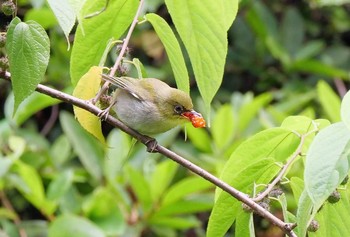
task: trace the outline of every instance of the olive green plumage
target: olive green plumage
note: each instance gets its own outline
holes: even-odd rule
[[[171,87],[165,83],[157,79],[153,78],[136,79],[128,77],[113,77],[103,74],[103,78],[118,87],[113,96],[113,109],[120,120],[129,127],[145,135],[151,135],[165,132],[179,125],[189,121],[189,119],[183,116],[183,112],[189,111],[193,111],[193,106],[192,101],[188,94],[180,90]]]

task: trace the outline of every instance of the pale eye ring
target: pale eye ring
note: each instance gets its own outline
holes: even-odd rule
[[[184,111],[184,107],[180,105],[175,105],[174,107],[174,111],[176,114],[180,114]]]

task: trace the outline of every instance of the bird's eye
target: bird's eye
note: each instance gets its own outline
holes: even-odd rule
[[[175,105],[174,108],[174,112],[177,114],[181,114],[184,110],[183,106],[179,105]]]

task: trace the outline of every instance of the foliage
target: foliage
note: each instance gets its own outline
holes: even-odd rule
[[[262,1],[241,1],[237,18],[238,1],[220,0],[214,4],[210,1],[160,1],[147,1],[131,38],[130,47],[117,72],[137,77],[148,75],[166,80],[174,78],[178,88],[197,97],[196,105],[210,121],[210,127],[206,129],[184,128],[188,141],[184,141],[180,127],[155,137],[158,142],[219,177],[225,182],[255,199],[271,184],[284,167],[288,167],[277,185],[283,192],[274,196],[271,191],[264,199],[256,201],[276,215],[283,216],[285,222],[298,223],[295,231],[298,236],[349,236],[349,185],[343,182],[349,173],[350,93],[345,94],[349,78],[350,58],[349,42],[350,20],[344,0],[335,5],[332,1],[312,1],[295,5],[278,2],[267,5]],[[237,200],[199,176],[191,174],[184,168],[158,154],[148,154],[143,147],[121,131],[104,126],[96,117],[84,111],[62,104],[57,100],[34,91],[38,84],[44,82],[86,100],[92,98],[100,88],[100,75],[104,66],[111,66],[120,52],[120,43],[124,39],[137,11],[139,1],[59,1],[34,1],[18,1],[18,17],[6,16],[9,23],[5,48],[0,49],[1,57],[8,55],[13,91],[1,80],[2,117],[0,121],[0,164],[1,236],[22,236],[23,229],[29,237],[102,236],[224,236],[228,233],[235,236],[251,236],[264,230],[256,217]],[[340,194],[340,200],[335,203],[327,200],[336,189]],[[316,219],[320,227],[316,232],[310,232],[309,225]],[[334,81],[338,93],[331,87]],[[273,229],[268,226],[266,236]],[[193,85],[195,76],[198,90]]]

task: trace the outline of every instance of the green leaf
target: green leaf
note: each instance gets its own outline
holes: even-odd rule
[[[67,137],[68,136],[62,135],[61,136],[57,138],[54,142],[51,147],[50,153],[52,158],[53,164],[54,162],[55,167],[61,167],[71,156],[71,148],[72,150],[71,144]]]
[[[84,202],[83,209],[87,216],[97,225],[109,236],[121,236],[124,232],[126,225],[123,215],[118,206],[120,204],[116,198],[114,193],[106,188],[97,188],[93,193],[88,199]]]
[[[129,157],[129,153],[132,148],[131,140],[129,135],[117,129],[112,130],[108,136],[107,143],[106,159],[103,160],[104,164],[104,174],[108,181],[112,182],[116,182],[116,177],[121,174],[122,168],[125,163],[127,158]]]
[[[6,47],[9,59],[11,77],[14,95],[15,96],[14,111],[15,112],[22,101],[35,91],[38,84],[43,80],[47,65],[48,65],[50,54],[50,44],[49,39],[44,29],[40,25],[33,21],[29,21],[26,23],[22,22],[16,17],[11,22],[7,34]]]
[[[211,148],[211,138],[208,133],[205,129],[200,129],[196,128],[191,125],[190,126],[186,126],[186,130],[188,138],[195,147],[201,151],[205,152],[210,153],[212,149]]]
[[[158,164],[152,174],[150,184],[150,188],[152,196],[153,201],[157,201],[169,185],[172,180],[173,179],[175,174],[178,167],[177,163],[171,160],[167,160]]]
[[[311,237],[338,236],[350,236],[350,228],[348,228],[349,224],[350,209],[349,198],[350,194],[349,189],[349,184],[347,190],[339,190],[341,197],[340,201],[335,204],[332,204],[327,202],[322,208],[316,215],[315,218],[318,222],[320,227],[318,231],[313,233],[309,231],[308,236]]]
[[[282,47],[279,36],[278,32],[277,21],[271,11],[263,4],[259,1],[254,1],[252,8],[248,11],[246,15],[248,23],[249,23],[253,30],[266,46],[274,58],[279,60],[285,65],[289,65],[290,61],[290,57],[286,50]]]
[[[18,126],[24,123],[31,116],[41,110],[50,106],[60,103],[61,101],[53,98],[44,94],[36,92],[34,92],[26,98],[18,107],[16,112],[12,119],[12,117],[14,106],[14,98],[13,94],[10,95],[6,101],[5,108],[6,117],[10,120],[13,120]]]
[[[150,224],[158,226],[163,226],[165,227],[177,229],[184,230],[200,226],[200,222],[196,218],[192,217],[163,217],[161,218],[150,218],[147,222]]]
[[[73,92],[73,96],[84,100],[88,100],[94,97],[98,92],[100,88],[101,81],[102,67],[92,66],[86,74],[84,74],[75,87]],[[101,143],[105,144],[105,140],[102,133],[101,122],[100,118],[86,110],[78,107],[77,106],[73,106],[74,113],[76,118],[83,128],[96,137]]]
[[[312,201],[317,210],[322,204],[343,180],[349,171],[350,147],[350,133],[343,122],[338,122],[340,123],[333,124],[322,130],[317,134],[310,147],[306,157],[305,169],[304,174],[305,188]]]
[[[63,31],[66,37],[69,46],[69,40],[68,38],[71,31],[74,25],[78,14],[82,6],[85,2],[85,0],[73,0],[75,1],[69,0],[63,0],[59,1],[53,0],[48,0],[48,3],[50,7],[54,13],[57,19],[59,24]]]
[[[81,24],[79,24],[76,32],[74,44],[72,50],[70,70],[71,70],[71,76],[72,84],[76,85],[79,79],[94,65],[98,65],[110,38],[118,39],[125,31],[132,21],[133,17],[135,14],[139,1],[135,0],[121,0],[119,1],[110,1],[105,11],[91,18],[82,20]],[[90,13],[98,11],[106,4],[105,1],[93,0],[95,1],[87,1],[83,8],[83,12],[87,12]]]
[[[238,5],[239,1],[233,0],[222,0],[224,1],[220,1],[216,2],[219,4],[222,3],[222,12],[224,15],[224,19],[226,23],[226,30],[230,30],[229,29],[231,26],[236,17],[238,9]]]
[[[14,165],[14,169],[19,175],[24,185],[16,185],[18,190],[22,193],[25,198],[37,208],[49,215],[52,214],[55,209],[55,204],[46,200],[42,180],[38,172],[32,167],[18,160]]]
[[[230,17],[228,19],[228,10],[222,15],[224,4],[223,0],[219,0],[217,4],[212,4],[211,0],[194,0],[190,1],[184,0],[166,0],[165,2],[177,30],[184,44],[189,55],[199,89],[205,103],[207,111],[209,111],[211,101],[216,93],[221,84],[223,75],[225,62],[227,51],[227,32]],[[236,16],[236,11],[232,11],[229,16]]]
[[[71,185],[73,181],[74,172],[72,170],[69,169],[65,170],[56,176],[50,183],[48,187],[47,196],[48,199],[51,200],[57,200],[59,199],[67,192]]]
[[[319,7],[328,6],[338,6],[348,3],[350,3],[350,0],[335,0],[337,1],[331,0],[317,0],[312,3],[315,4]]]
[[[149,183],[148,183],[143,174],[139,171],[130,166],[127,167],[127,172],[129,179],[130,184],[132,188],[132,189],[136,196],[138,201],[142,204],[144,210],[146,211],[151,207],[152,201],[152,196]]]
[[[299,200],[297,213],[296,218],[297,216],[297,223],[296,232],[300,237],[304,237],[306,236],[307,228],[315,213],[313,214],[312,215],[312,210],[314,206],[311,199],[310,198],[307,193],[305,189],[301,195]]]
[[[81,217],[76,216],[69,214],[62,214],[50,224],[49,230],[48,237],[72,237],[70,236],[79,237],[106,237],[102,230],[95,225],[95,224],[88,220]]]
[[[192,200],[185,200],[176,202],[169,205],[164,206],[160,206],[158,210],[154,212],[154,216],[151,218],[162,218],[168,216],[174,215],[189,214],[197,213],[202,212],[209,211],[213,206],[212,200],[208,201],[203,201],[199,199],[196,199]]]
[[[287,159],[295,150],[294,147],[287,147],[283,154],[286,156],[282,158],[277,156],[282,153],[278,148],[286,142],[289,144],[291,136],[299,140],[300,138],[294,133],[288,129],[280,128],[273,128],[261,132],[257,134],[241,144],[232,154],[230,158],[225,165],[220,177],[220,179],[239,190],[246,193],[252,193],[253,184],[269,183],[279,170],[279,168],[274,162]],[[228,194],[217,188],[216,191],[216,201],[210,218],[207,232],[208,236],[223,236],[236,218],[238,211],[241,207],[241,203],[234,199]]]
[[[250,123],[256,114],[261,110],[263,106],[267,105],[267,104],[273,100],[272,94],[268,93],[264,93],[254,98],[253,101],[249,102],[250,103],[245,104],[240,108],[238,116],[239,120],[237,125],[240,132],[244,131]]]
[[[234,122],[235,124],[233,113],[233,109],[231,105],[230,104],[226,104],[226,105],[221,106],[217,111],[213,120],[211,130],[213,138],[214,141],[216,146],[220,149],[224,148],[229,142],[232,142],[232,138],[234,137]]]
[[[317,74],[334,78],[335,77],[341,78],[344,79],[348,79],[349,77],[348,72],[344,70],[340,69],[337,68],[321,62],[313,59],[306,59],[304,60],[296,61],[291,65],[290,69],[293,71],[310,73]]]
[[[47,7],[44,7],[39,9],[33,8],[28,10],[24,16],[24,20],[27,21],[32,20],[36,22],[42,26],[43,28],[47,30],[56,26],[57,25],[57,21],[52,11]]]
[[[14,210],[12,211],[6,208],[0,208],[0,216],[2,219],[6,219],[15,220],[17,217],[18,219],[17,215]]]
[[[294,57],[296,53],[301,47],[302,44],[304,39],[304,21],[298,9],[294,7],[289,7],[284,13],[284,17],[283,17],[281,26],[282,40],[283,45],[291,56]]]
[[[325,112],[332,122],[338,122],[341,120],[340,115],[341,102],[339,97],[325,81],[319,81],[317,85],[317,88],[318,98],[321,104],[321,105]]]
[[[146,18],[152,25],[163,44],[167,53],[171,65],[173,70],[178,89],[179,89],[189,94],[189,79],[187,70],[183,55],[179,44],[173,32],[170,27],[165,20],[156,14],[151,13],[146,15]]]
[[[349,130],[350,128],[350,92],[349,90],[343,98],[341,104],[341,116],[342,122],[346,125]]]
[[[296,52],[295,56],[295,60],[299,60],[298,61],[302,60],[309,59],[321,53],[321,51],[325,48],[325,44],[323,41],[319,40],[313,40],[315,41],[310,41],[308,42]]]
[[[317,129],[321,129],[330,125],[330,123],[328,120],[322,119],[313,120],[305,116],[288,116],[288,117],[284,119],[281,125],[281,127],[290,129],[291,130],[295,131],[300,134],[305,134],[317,128]]]
[[[92,177],[99,181],[102,177],[102,160],[101,160],[104,156],[104,152],[101,143],[96,139],[89,133],[83,129],[80,125],[73,117],[73,116],[65,112],[61,112],[60,117],[61,125],[64,131],[71,143],[73,148],[74,149],[83,165]]]
[[[268,183],[279,171],[279,167],[275,165],[273,159],[261,159],[252,163],[247,164],[249,165],[240,166],[239,172],[235,173],[232,169],[232,177],[229,179],[222,179],[228,184],[245,193],[251,194],[254,184]],[[224,236],[227,231],[233,223],[240,212],[242,206],[241,202],[237,200],[227,193],[222,191],[218,195],[209,219],[207,231],[207,237],[219,237]],[[226,170],[226,174],[231,171]]]
[[[281,128],[272,128],[258,133],[252,137],[241,144],[232,154],[230,158],[226,163],[220,177],[222,180],[227,181],[234,179],[241,171],[242,167],[246,167],[262,159],[267,158],[272,158],[276,159],[275,154],[277,147],[282,144],[285,139],[290,136],[294,136],[298,138],[294,133],[287,129]],[[285,160],[289,155],[287,154],[291,154],[295,151],[291,148],[286,154]],[[217,189],[217,193],[223,192]]]
[[[292,177],[290,181],[290,185],[292,189],[293,195],[296,202],[298,202],[301,195],[304,189],[304,182],[301,178],[297,177]]]
[[[162,203],[162,205],[167,205],[175,202],[183,198],[188,195],[193,193],[202,191],[212,187],[212,184],[206,180],[201,177],[189,177],[187,178],[182,180],[171,186],[167,191],[164,196]]]
[[[254,214],[246,212],[242,208],[237,215],[236,221],[235,232],[236,236],[245,237],[255,237],[254,224],[253,219],[253,215]]]

